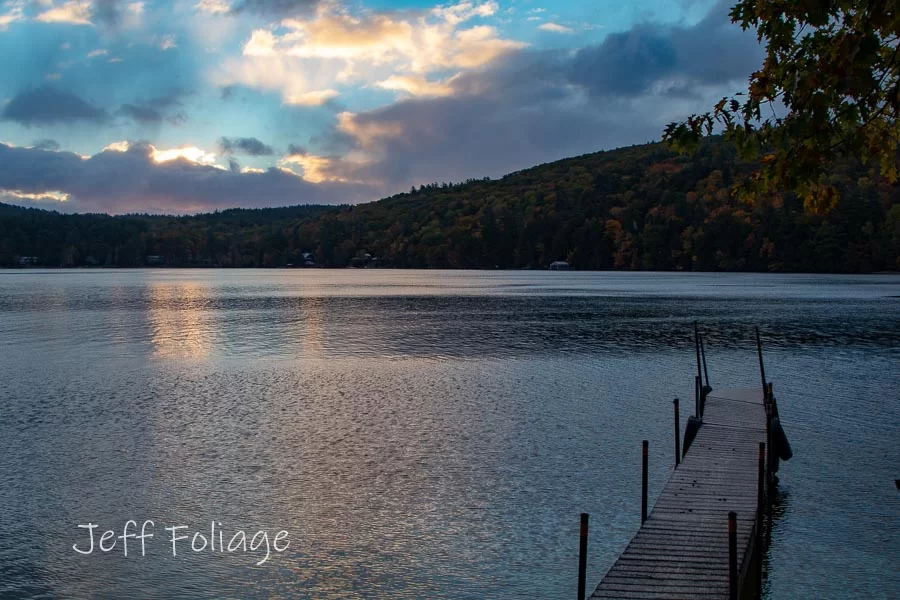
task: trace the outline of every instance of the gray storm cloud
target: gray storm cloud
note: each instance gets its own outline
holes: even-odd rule
[[[16,122],[24,126],[51,125],[80,122],[102,123],[108,121],[110,116],[104,109],[96,107],[75,94],[50,85],[45,85],[40,87],[25,89],[13,97],[0,114],[0,118]]]
[[[219,141],[219,147],[223,153],[238,153],[250,156],[270,156],[275,153],[272,147],[253,137],[239,138],[232,138],[222,137]]]
[[[70,195],[69,201],[55,206],[42,206],[70,212],[105,212],[118,213],[137,212],[178,213],[208,211],[238,206],[251,207],[281,206],[301,204],[331,204],[357,202],[374,199],[365,186],[338,184],[312,184],[294,175],[275,168],[260,172],[241,173],[179,159],[158,163],[153,160],[151,146],[144,144],[134,144],[125,152],[107,150],[85,159],[71,152],[57,152],[0,144],[0,190],[11,190],[34,195],[58,192]]]

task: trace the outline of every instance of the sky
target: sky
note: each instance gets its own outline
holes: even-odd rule
[[[189,214],[230,208],[368,202],[427,183],[492,177],[569,156],[658,140],[666,123],[709,109],[718,99],[745,89],[748,76],[762,64],[763,52],[753,31],[744,32],[727,17],[731,0],[467,0],[443,3],[413,0],[0,0],[0,201],[69,212]]]

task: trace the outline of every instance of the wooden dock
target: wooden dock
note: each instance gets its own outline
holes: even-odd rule
[[[772,472],[767,463],[774,460],[760,443],[768,442],[772,414],[777,414],[770,389],[753,389],[714,390],[706,394],[698,390],[697,406],[703,422],[636,535],[596,588],[590,598],[603,599],[616,598],[640,600],[686,598],[711,599],[737,598],[742,590],[755,552],[762,547],[762,525],[765,517],[766,489]],[[736,513],[735,535],[730,535],[729,514]],[[736,541],[730,552],[730,538]]]

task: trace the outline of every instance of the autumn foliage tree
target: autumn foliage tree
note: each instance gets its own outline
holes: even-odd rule
[[[680,155],[658,143],[596,153],[549,163],[489,181],[477,180],[455,185],[432,185],[370,203],[344,207],[304,206],[264,209],[238,209],[192,216],[66,214],[0,203],[0,266],[64,266],[273,267],[305,265],[310,259],[321,266],[543,269],[556,260],[567,260],[573,269],[864,272],[900,269],[900,189],[883,178],[869,177],[857,161],[841,161],[830,176],[841,197],[829,214],[811,214],[796,194],[767,195],[751,206],[736,199],[732,188],[759,165],[738,159],[734,145],[719,138],[709,138],[691,155]]]
[[[839,196],[830,175],[834,164],[847,156],[877,168],[889,183],[897,182],[900,130],[897,119],[900,108],[900,56],[900,4],[895,0],[741,0],[731,9],[731,19],[745,30],[755,28],[759,41],[767,46],[763,66],[751,75],[747,93],[724,98],[710,112],[689,117],[685,122],[668,124],[662,138],[681,151],[696,149],[702,137],[720,129],[747,159],[760,159],[760,167],[753,175],[739,182],[737,188],[743,196],[754,199],[765,193],[796,191],[810,212],[827,212],[833,208]]]

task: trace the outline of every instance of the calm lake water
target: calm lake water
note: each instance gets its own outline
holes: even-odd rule
[[[655,498],[672,469],[671,398],[692,399],[694,362],[691,322],[698,319],[707,333],[709,375],[714,388],[759,385],[752,325],[762,326],[767,368],[796,457],[782,465],[780,517],[774,527],[766,587],[768,598],[887,598],[900,594],[900,417],[900,276],[856,276],[394,271],[93,270],[0,272],[0,597],[227,598],[572,598],[576,590],[579,512],[591,513],[589,587],[596,585],[640,524],[640,440],[650,439],[650,498]],[[209,537],[212,520],[228,541],[235,531],[289,531],[290,548],[257,566],[265,554],[260,535],[258,551],[193,552],[185,539],[172,557],[169,527],[182,524]],[[87,522],[120,535],[127,520],[154,520],[155,530],[142,557],[138,540],[83,556],[72,547],[88,548]]]

